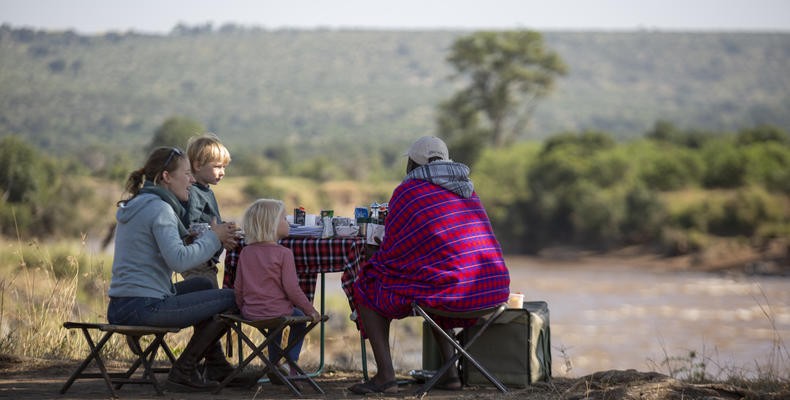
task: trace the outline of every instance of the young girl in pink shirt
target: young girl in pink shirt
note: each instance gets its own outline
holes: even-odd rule
[[[237,305],[245,318],[254,320],[285,316],[311,316],[313,322],[319,322],[320,316],[299,286],[293,254],[290,249],[278,244],[278,240],[288,235],[289,225],[285,216],[285,208],[282,201],[269,199],[257,199],[243,214],[242,225],[248,245],[243,248],[240,254],[234,286]],[[298,360],[302,345],[301,339],[286,355],[295,362]],[[292,344],[292,338],[297,337],[306,329],[306,324],[292,326],[288,344]],[[269,359],[274,362],[279,354],[274,347],[269,345]],[[274,343],[281,343],[281,335],[272,338]],[[290,374],[294,375],[295,371],[291,369]]]

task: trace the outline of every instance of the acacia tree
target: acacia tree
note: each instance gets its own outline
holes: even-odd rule
[[[468,85],[460,90],[450,99],[440,103],[437,123],[440,136],[445,138],[454,150],[471,151],[470,158],[474,159],[482,144],[501,146],[511,143],[524,129],[539,99],[551,91],[555,77],[565,75],[567,68],[558,55],[546,47],[540,33],[527,30],[515,31],[482,31],[457,39],[453,44],[447,59],[457,71],[456,78],[465,78],[469,81]]]

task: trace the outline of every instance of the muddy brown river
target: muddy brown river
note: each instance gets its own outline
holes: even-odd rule
[[[734,373],[754,374],[758,365],[765,367],[777,361],[787,369],[788,363],[786,341],[790,333],[790,279],[771,277],[731,277],[702,273],[680,272],[651,272],[622,266],[590,265],[583,267],[545,265],[528,262],[518,263],[510,262],[512,281],[522,287],[528,298],[545,300],[550,304],[553,354],[553,372],[562,376],[571,365],[570,375],[577,376],[600,370],[633,368],[668,373],[667,366],[661,363],[668,359],[679,359],[670,366],[675,369],[692,364],[699,372],[704,361],[706,372],[712,375]]]
[[[571,263],[548,263],[525,258],[507,258],[511,274],[511,290],[525,293],[526,301],[545,300],[550,307],[553,375],[577,377],[597,371],[616,369],[652,370],[669,374],[671,369],[678,375],[703,371],[711,377],[725,378],[730,374],[756,376],[758,368],[774,367],[786,372],[790,365],[787,345],[790,340],[790,279],[775,277],[734,277],[705,273],[683,272],[665,272],[641,269],[621,264],[598,264],[587,262],[582,266]],[[420,336],[414,332],[398,333],[396,324],[414,324],[397,320],[393,325],[393,357],[399,370],[419,369],[421,365]],[[329,274],[327,278],[327,294],[341,295],[339,274]],[[358,341],[348,341],[347,347],[352,354],[358,354]]]

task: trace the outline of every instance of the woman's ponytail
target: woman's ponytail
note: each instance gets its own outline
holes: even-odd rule
[[[158,147],[150,153],[144,167],[134,171],[130,174],[125,184],[125,193],[129,193],[129,197],[118,202],[118,206],[131,200],[138,194],[144,183],[147,180],[158,184],[163,172],[174,170],[177,164],[175,161],[185,157],[181,151],[173,147]]]

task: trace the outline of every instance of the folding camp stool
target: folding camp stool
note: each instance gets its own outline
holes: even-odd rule
[[[229,383],[256,357],[260,358],[266,366],[258,378],[270,371],[289,387],[292,392],[301,398],[302,394],[293,384],[291,380],[302,379],[307,380],[314,389],[322,395],[326,394],[315,381],[302,370],[295,361],[287,357],[287,352],[301,340],[320,322],[328,320],[328,316],[324,315],[319,322],[313,322],[309,316],[287,316],[258,320],[248,320],[237,314],[220,314],[217,318],[231,326],[241,340],[246,343],[253,353],[241,362],[231,374],[222,381],[214,393],[218,394]],[[300,323],[310,323],[301,337],[295,337],[290,345],[283,349],[273,339],[278,333],[282,333],[285,328]],[[249,325],[257,329],[265,339],[258,347],[242,330],[243,325]],[[280,362],[280,358],[284,358],[290,367],[297,371],[298,375],[285,377],[276,365]],[[280,353],[280,357],[276,358],[274,362],[264,355],[262,350],[272,343]],[[242,351],[241,346],[238,351]],[[257,378],[252,382],[257,382]]]
[[[444,364],[417,392],[416,395],[419,399],[432,388],[438,381],[455,363],[459,358],[463,356],[473,365],[493,384],[504,394],[508,390],[466,351],[482,333],[505,311],[508,304],[504,303],[494,307],[475,311],[465,312],[450,312],[421,306],[416,303],[412,302],[411,306],[414,311],[421,316],[446,340],[455,348],[454,355],[448,360]],[[442,329],[429,315],[429,314],[458,319],[473,319],[482,318],[488,316],[484,323],[472,337],[461,346],[459,338],[454,334],[449,334]]]
[[[118,397],[116,390],[121,388],[125,384],[152,384],[158,395],[164,395],[154,375],[155,372],[168,372],[170,368],[153,368],[153,363],[159,348],[163,349],[170,362],[174,364],[176,360],[164,339],[165,334],[178,332],[181,328],[171,327],[131,326],[94,323],[66,322],[62,325],[67,329],[80,329],[89,345],[91,352],[70,377],[60,390],[61,395],[65,393],[77,379],[92,379],[103,378],[114,399]],[[101,350],[115,332],[125,336],[130,347],[136,358],[125,373],[108,373],[101,357]],[[154,339],[144,350],[140,347],[139,338],[147,335],[154,335]],[[93,359],[96,363],[101,373],[87,373],[83,372]],[[95,345],[89,331],[95,329],[105,333]],[[142,363],[144,370],[140,378],[131,378]]]

